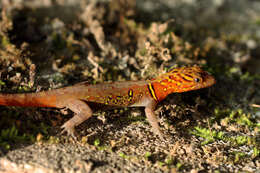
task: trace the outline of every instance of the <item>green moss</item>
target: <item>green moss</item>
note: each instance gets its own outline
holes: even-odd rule
[[[144,49],[139,49],[137,53],[138,54],[141,56],[145,56],[147,53],[147,49],[143,48]]]
[[[146,152],[144,156],[148,161],[149,159],[152,155],[151,152]]]
[[[250,145],[255,144],[255,139],[251,137],[245,136],[235,136],[237,137],[226,138],[227,140],[232,142],[238,145],[245,145],[243,144]]]
[[[170,155],[168,155],[165,159],[164,161],[155,161],[157,162],[159,166],[164,167],[166,166],[168,168],[172,169],[172,168],[179,171],[184,168],[184,164],[182,163],[176,158]]]
[[[129,159],[130,157],[125,154],[121,152],[120,151],[119,156],[125,159]]]
[[[55,73],[51,76],[51,80],[52,78],[53,82],[58,83],[64,83],[65,79],[64,81],[64,76],[60,73]]]
[[[36,133],[43,133],[41,134],[47,135],[50,133],[48,132],[51,127],[41,122],[40,125],[36,125],[35,124],[34,129],[40,129],[40,131]]]
[[[54,32],[52,35],[52,41],[53,45],[55,48],[56,49],[60,50],[66,48],[67,44],[66,37],[58,33]]]
[[[240,160],[246,157],[246,153],[240,152],[235,152],[233,153],[234,155],[234,163],[238,163],[236,162],[242,161]]]
[[[249,119],[251,115],[252,114],[243,114],[241,115],[236,119],[237,123],[241,125],[245,125],[251,127],[255,126],[255,124]]]
[[[100,140],[99,139],[95,139],[94,142],[94,146],[98,147],[100,144]]]
[[[257,18],[255,21],[255,23],[256,25],[260,26],[260,18]]]
[[[5,36],[3,36],[1,40],[1,44],[3,47],[7,47],[10,43],[11,45],[9,38]]]
[[[230,137],[223,134],[225,133],[221,132],[217,132],[217,131],[204,128],[199,127],[195,127],[195,128],[192,132],[191,130],[191,134],[204,138],[204,141],[200,144],[205,145],[213,142],[216,140],[222,140],[226,142],[230,142],[234,145],[239,145],[237,146],[244,145],[257,145],[256,138],[247,136],[240,136]]]
[[[169,157],[165,159],[165,164],[168,165],[172,165],[174,163],[174,159],[171,157]]]
[[[259,156],[260,154],[260,149],[256,147],[254,147],[253,150],[252,158],[255,158]]]
[[[75,55],[74,54],[72,58],[75,62],[76,61],[80,60],[80,56],[76,54]]]
[[[160,167],[161,165],[161,167],[165,165],[165,163],[160,161],[157,162]]]
[[[241,109],[232,110],[228,108],[224,109],[219,108],[215,108],[214,112],[215,116],[211,119],[211,123],[212,123],[216,121],[221,121],[226,123],[227,124],[236,124],[242,126],[247,126],[247,127],[252,129],[259,126],[259,123],[255,122],[255,119],[253,118],[251,113],[246,113]]]
[[[124,25],[125,24],[129,27],[134,30],[137,30],[139,28],[137,24],[134,20],[130,19],[124,18],[123,23],[124,21]]]
[[[4,109],[1,113],[1,117],[0,126],[2,129],[0,133],[1,133],[0,140],[0,145],[5,148],[7,149],[12,147],[13,146],[18,143],[28,143],[28,142],[32,143],[36,141],[37,138],[38,140],[38,135],[45,135],[40,138],[46,140],[49,138],[49,132],[50,126],[42,122],[40,123],[35,123],[35,121],[31,119],[30,118],[26,120],[22,120],[23,114],[21,110],[25,108],[14,107],[16,108],[6,109]]]
[[[128,116],[128,120],[133,123],[138,122],[146,122],[145,119],[146,121],[146,117],[144,116],[130,116],[132,115]]]
[[[206,144],[214,142],[217,139],[222,139],[224,138],[224,134],[223,132],[219,132],[212,130],[204,128],[199,127],[197,126],[192,132],[191,130],[191,134],[201,137],[205,139],[202,143],[202,145],[206,145]]]
[[[32,89],[27,86],[19,86],[18,89],[19,92],[25,92],[32,91],[30,90]]]
[[[36,138],[32,135],[24,133],[22,135],[18,133],[18,129],[13,125],[12,127],[6,129],[2,129],[1,131],[0,142],[0,146],[6,149],[10,149],[12,144],[19,142],[34,142]]]
[[[6,85],[5,82],[4,83],[1,79],[0,82],[0,86],[2,86]]]
[[[47,140],[48,143],[51,144],[57,144],[61,142],[60,138],[54,136],[50,136]]]
[[[237,124],[244,126],[246,126],[250,128],[254,128],[258,126],[258,123],[255,122],[254,117],[253,119],[251,113],[246,113],[241,109],[237,109],[239,110],[232,111],[229,117],[230,117],[230,121]]]
[[[95,139],[93,145],[100,151],[104,150],[111,151],[112,151],[111,147],[110,146],[102,145],[101,146],[101,142],[100,139]]]
[[[176,167],[179,171],[183,166],[183,164],[179,162],[176,164]]]

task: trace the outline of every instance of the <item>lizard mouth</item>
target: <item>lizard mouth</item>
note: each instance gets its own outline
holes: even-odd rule
[[[192,89],[193,90],[201,89],[202,88],[206,88],[211,86],[215,84],[216,82],[215,78],[210,74],[208,72],[204,72],[204,71],[200,73],[200,78],[201,76],[202,81],[198,82]]]
[[[204,79],[205,79],[203,83],[203,87],[209,87],[215,84],[216,82],[215,78],[207,72],[205,72],[202,74],[203,78]]]

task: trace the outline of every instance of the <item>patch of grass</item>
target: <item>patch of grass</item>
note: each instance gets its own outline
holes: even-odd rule
[[[215,116],[211,119],[210,123],[221,120],[224,124],[228,125],[229,124],[236,124],[241,126],[245,126],[251,129],[258,127],[259,127],[259,123],[256,122],[254,117],[253,117],[251,113],[246,113],[241,109],[232,110],[228,108],[227,109],[215,108],[214,112],[215,114]]]
[[[235,136],[237,137],[225,138],[227,141],[230,141],[238,145],[248,145],[252,144],[254,140],[253,139],[253,138],[246,136]]]
[[[41,133],[45,135],[48,135],[50,133],[48,131],[51,127],[41,122],[40,125],[41,126],[35,125],[33,127],[37,133]]]
[[[254,127],[257,125],[255,124],[250,120],[251,114],[240,114],[235,120],[238,124],[243,125],[245,125],[250,127]]]
[[[25,133],[21,135],[18,133],[18,129],[13,125],[12,127],[6,129],[2,129],[1,131],[0,142],[0,146],[6,149],[10,149],[12,143],[23,142],[34,142],[36,140],[35,136],[29,134],[25,134]]]
[[[214,123],[215,121],[219,121],[221,119],[225,117],[227,117],[227,116],[230,111],[230,109],[222,109],[218,107],[214,109],[214,116],[210,119],[210,123]]]
[[[200,145],[204,145],[215,142],[219,140],[223,141],[224,142],[232,148],[237,148],[237,149],[234,153],[234,150],[232,151],[227,150],[227,153],[229,153],[229,157],[228,159],[233,162],[232,163],[236,164],[244,161],[245,160],[253,159],[257,157],[259,157],[260,153],[259,146],[259,142],[257,142],[257,137],[255,137],[244,135],[240,135],[232,136],[228,135],[221,131],[218,132],[218,131],[205,128],[201,127],[195,127],[193,131],[191,131],[192,134],[203,138],[203,140]],[[246,153],[243,151],[241,151],[241,147],[240,146],[246,147],[246,148],[250,149],[250,152]]]
[[[259,80],[260,78],[260,74],[256,74],[252,75],[248,72],[246,72],[240,76],[240,78],[242,81],[251,82],[256,81],[254,80]]]
[[[205,139],[202,143],[202,145],[206,145],[206,144],[214,142],[217,139],[222,139],[224,138],[224,134],[223,132],[219,132],[212,130],[204,128],[199,127],[197,126],[192,132],[191,130],[191,134],[201,137]]]
[[[221,140],[226,142],[230,142],[235,145],[255,145],[256,143],[256,138],[247,136],[241,136],[229,137],[226,135],[224,135],[224,132],[218,132],[214,130],[211,130],[206,128],[202,128],[197,126],[191,133],[192,134],[196,136],[204,138],[204,141],[200,144],[205,145],[211,143],[217,140]]]
[[[20,108],[16,107],[18,108],[4,109],[1,112],[1,117],[0,126],[2,127],[0,131],[0,146],[6,149],[9,149],[16,144],[21,143],[33,143],[37,141],[49,140],[49,132],[50,126],[42,122],[39,123],[34,120],[30,118],[26,120],[22,117],[27,115],[21,115],[24,113],[20,110],[24,108]]]

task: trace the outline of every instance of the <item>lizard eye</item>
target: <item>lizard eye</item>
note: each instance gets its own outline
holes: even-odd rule
[[[199,78],[195,78],[194,80],[196,83],[200,82],[200,79]]]

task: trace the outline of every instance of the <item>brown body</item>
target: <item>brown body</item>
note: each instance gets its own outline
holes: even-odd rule
[[[63,88],[49,91],[45,91],[37,93],[19,94],[0,94],[0,105],[11,106],[21,106],[44,107],[68,108],[74,112],[75,116],[68,121],[62,126],[68,133],[73,134],[74,130],[74,127],[78,125],[87,119],[92,115],[92,111],[86,102],[92,102],[112,106],[123,106],[121,107],[138,106],[145,107],[145,112],[147,117],[155,132],[161,136],[161,134],[154,111],[156,104],[170,94],[177,92],[183,92],[208,87],[215,83],[215,79],[210,75],[196,66],[192,67],[187,67],[177,68],[154,79],[146,81],[132,81],[122,82],[106,83],[94,85],[90,85],[86,83],[80,83],[73,86]]]

